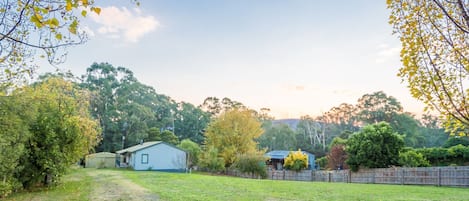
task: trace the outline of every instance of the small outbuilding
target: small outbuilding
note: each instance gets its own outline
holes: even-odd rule
[[[265,156],[269,158],[268,164],[274,169],[278,170],[282,170],[283,168],[285,158],[289,155],[291,151],[281,150],[274,150],[265,154]],[[314,154],[304,151],[301,152],[305,154],[308,156],[308,168],[306,169],[312,170],[316,169],[315,162],[315,158]]]
[[[112,168],[116,167],[115,162],[116,158],[116,154],[107,152],[100,152],[98,153],[90,154],[85,157],[85,168]]]
[[[119,164],[120,167],[125,167],[129,166],[135,170],[147,170],[170,171],[174,171],[181,172],[187,170],[187,155],[185,151],[179,148],[161,141],[152,141],[143,143],[115,152],[120,155]]]

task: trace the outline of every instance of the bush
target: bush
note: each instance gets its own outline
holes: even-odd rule
[[[294,152],[290,152],[290,153],[285,159],[284,167],[285,169],[299,171],[307,168],[308,166],[308,156],[305,154],[299,149],[298,151]]]
[[[318,164],[320,169],[325,169],[327,167],[328,163],[328,161],[327,156],[326,156],[316,159],[316,163]]]
[[[238,156],[238,160],[233,164],[234,168],[243,173],[249,173],[254,177],[261,176],[261,178],[267,178],[267,174],[265,160],[266,162],[267,158],[260,154],[245,154]]]
[[[200,159],[200,160],[199,164],[201,168],[213,173],[223,171],[224,169],[224,163],[225,165],[223,158],[218,156],[218,151],[216,148],[212,147],[211,147],[203,153]]]
[[[466,137],[455,136],[450,138],[444,143],[443,147],[445,148],[449,148],[460,144],[464,146],[469,146],[469,139]]]
[[[430,165],[429,161],[420,153],[417,153],[417,152],[413,150],[408,150],[410,151],[402,152],[399,155],[399,163],[401,166],[408,167],[429,167]]]
[[[429,161],[432,166],[446,166],[452,164],[463,165],[467,165],[467,164],[469,160],[469,147],[461,145],[457,145],[449,148],[428,148],[416,149],[416,152],[420,153]]]

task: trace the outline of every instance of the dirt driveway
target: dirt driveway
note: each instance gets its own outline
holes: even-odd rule
[[[105,170],[99,171],[90,171],[86,173],[93,178],[96,184],[93,190],[90,195],[90,200],[111,201],[148,201],[159,200],[158,196],[149,192],[148,190],[138,185],[127,179],[122,176],[120,171]]]

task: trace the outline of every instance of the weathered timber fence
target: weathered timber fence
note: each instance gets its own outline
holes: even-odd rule
[[[299,172],[282,170],[280,171],[268,171],[268,179],[279,180],[315,181],[330,182],[363,183],[388,184],[423,185],[448,186],[452,186],[469,187],[469,166],[452,166],[448,167],[430,167],[408,168],[403,168],[399,167],[393,168],[367,169],[362,169],[357,172],[352,172],[348,170],[320,171],[303,170]]]

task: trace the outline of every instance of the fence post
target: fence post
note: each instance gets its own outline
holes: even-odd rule
[[[348,183],[352,183],[351,179],[351,175],[352,173],[350,169],[348,169]]]
[[[438,167],[438,186],[441,186],[441,167]]]
[[[283,180],[285,180],[285,170],[283,170]]]
[[[401,170],[401,185],[404,185],[405,183],[405,175],[404,177],[405,173],[405,168],[401,168],[402,172]]]
[[[328,175],[328,182],[331,182],[331,172],[329,170]]]

